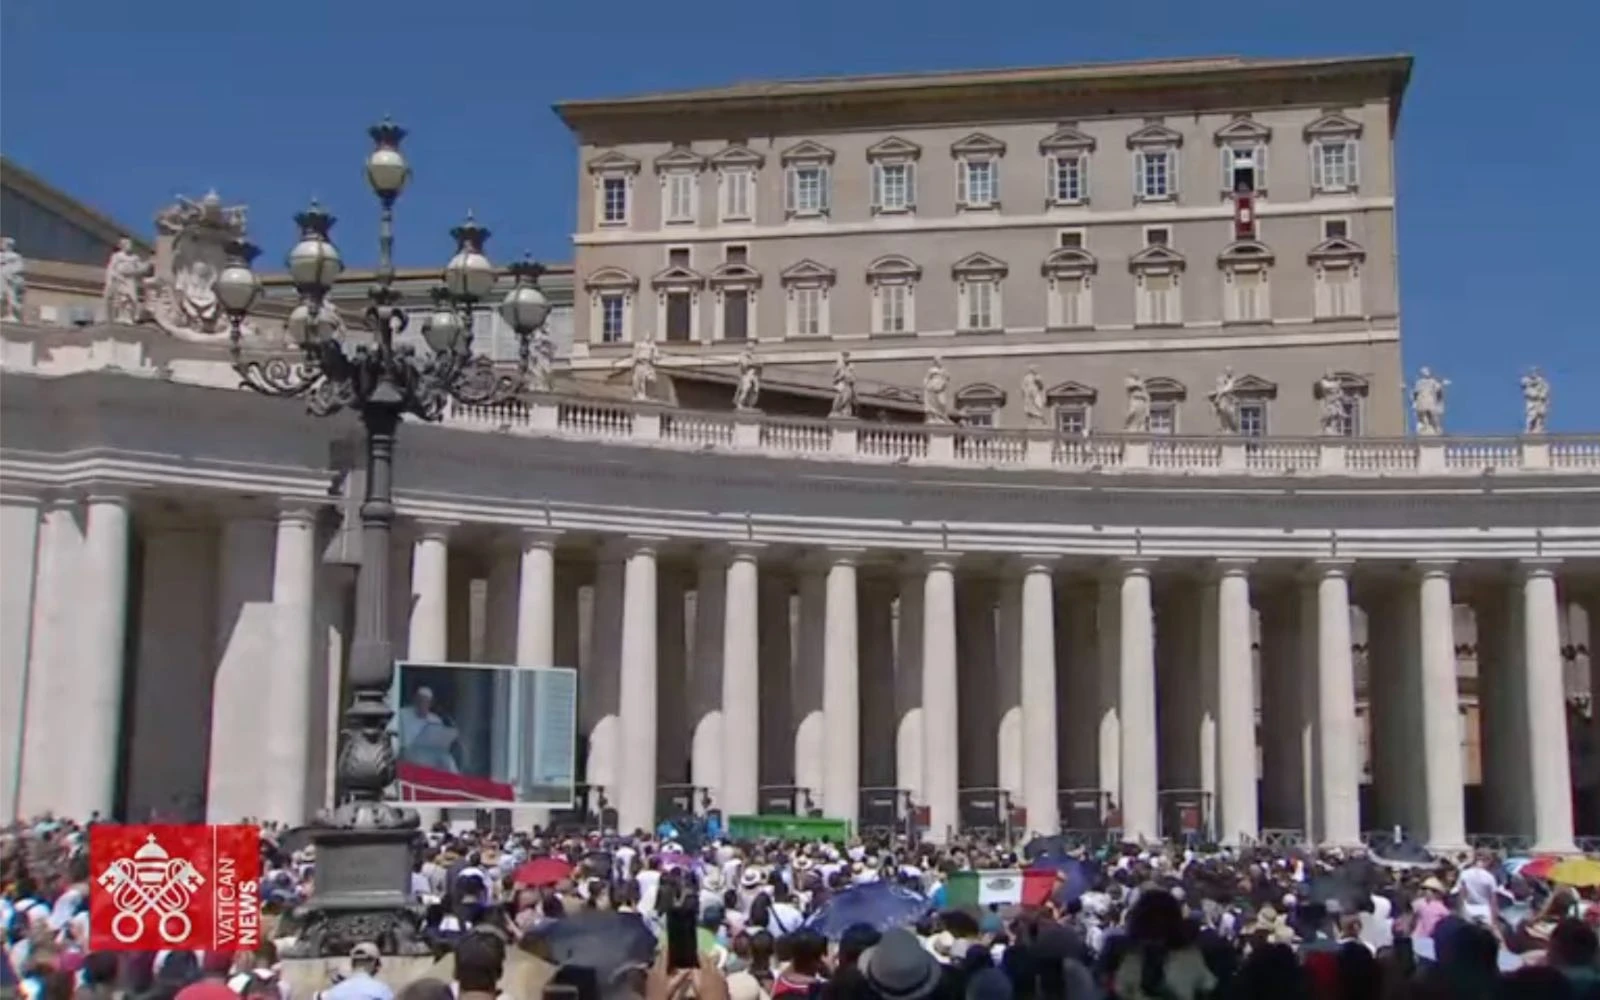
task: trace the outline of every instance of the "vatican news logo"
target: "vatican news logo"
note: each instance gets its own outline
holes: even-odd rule
[[[95,825],[90,828],[90,947],[94,950],[140,950],[187,949],[211,951],[252,951],[260,944],[260,829],[247,825]]]

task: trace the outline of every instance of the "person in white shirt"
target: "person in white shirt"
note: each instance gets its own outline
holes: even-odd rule
[[[444,726],[440,715],[432,711],[433,693],[430,687],[422,686],[414,691],[412,703],[398,713],[397,720],[401,759],[417,765],[459,774],[459,769],[453,756],[446,750],[418,745],[417,740],[428,726]]]
[[[1459,898],[1463,914],[1467,919],[1480,924],[1491,925],[1496,921],[1498,913],[1498,883],[1491,869],[1493,858],[1489,852],[1479,851],[1473,864],[1460,872],[1451,893]]]

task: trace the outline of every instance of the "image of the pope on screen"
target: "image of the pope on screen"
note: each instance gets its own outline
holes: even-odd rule
[[[459,757],[460,733],[453,724],[436,710],[433,690],[427,685],[419,685],[413,689],[407,703],[398,714],[400,757],[403,762],[456,774],[461,771]]]

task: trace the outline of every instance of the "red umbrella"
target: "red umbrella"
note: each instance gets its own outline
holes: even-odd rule
[[[554,885],[570,877],[574,866],[562,858],[547,856],[529,860],[517,868],[513,875],[513,882],[520,886],[545,887]]]
[[[1562,859],[1558,856],[1544,855],[1536,857],[1524,864],[1518,869],[1516,875],[1540,879],[1548,879],[1550,872]]]

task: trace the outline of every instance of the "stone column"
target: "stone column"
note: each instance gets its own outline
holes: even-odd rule
[[[1571,777],[1559,625],[1559,606],[1553,561],[1526,561],[1521,566],[1523,637],[1522,676],[1529,737],[1530,786],[1532,790],[1534,852],[1575,852]]]
[[[1009,575],[999,581],[995,636],[995,672],[997,785],[1011,794],[1014,804],[1021,804],[1023,800],[1024,738],[1022,661],[1024,640],[1022,629],[1023,579]],[[1052,666],[1055,652],[1051,649]]]
[[[758,783],[762,786],[787,785],[793,783],[793,700],[790,694],[793,682],[792,649],[790,629],[790,582],[787,577],[761,572],[758,586],[759,712]]]
[[[508,539],[495,539],[488,547],[484,607],[483,662],[499,665],[515,665],[520,591],[521,545]],[[533,722],[532,684],[518,670],[501,670],[494,673],[492,704],[507,707],[494,711],[490,743],[490,774],[520,787],[526,779],[528,761],[526,751]],[[513,817],[520,826],[524,820],[519,810]]]
[[[924,585],[921,573],[902,573],[897,628],[895,677],[895,697],[896,743],[895,747],[896,785],[909,793],[912,801],[920,805],[925,803],[925,788],[923,754],[923,673]]]
[[[823,694],[825,741],[822,803],[826,816],[855,823],[859,812],[860,767],[860,691],[857,571],[855,550],[834,550],[829,553],[830,564],[827,575],[823,677]]]
[[[860,603],[861,779],[864,787],[880,788],[895,787],[896,773],[895,755],[896,749],[894,651],[894,585],[884,578],[861,581]]]
[[[1349,562],[1345,560],[1321,560],[1315,564],[1317,604],[1317,681],[1316,690],[1319,786],[1321,791],[1318,813],[1322,843],[1331,846],[1352,847],[1360,845],[1359,788],[1359,754],[1350,627],[1350,605],[1348,583]]]
[[[124,492],[107,490],[89,494],[79,609],[79,664],[72,739],[83,756],[74,776],[78,779],[73,809],[67,815],[110,817],[117,789],[126,644],[131,534],[129,499]]]
[[[690,759],[688,709],[688,657],[685,613],[687,582],[685,576],[675,569],[661,571],[658,585],[659,701],[657,713],[657,781],[662,784],[681,785],[690,783]]]
[[[1258,837],[1256,723],[1252,669],[1249,561],[1224,560],[1217,562],[1217,651],[1216,702],[1218,829],[1222,843],[1232,845]]]
[[[408,639],[408,658],[418,662],[445,661],[449,659],[449,536],[453,525],[441,522],[420,522],[413,548],[411,585],[411,612]]]
[[[711,548],[701,554],[697,567],[695,603],[695,656],[691,674],[693,731],[692,738],[691,781],[699,788],[709,790],[718,808],[723,808],[720,799],[723,782],[722,694],[726,569],[721,552]]]
[[[276,618],[274,653],[269,670],[268,699],[262,706],[262,718],[278,732],[257,744],[264,756],[262,777],[265,788],[258,816],[297,826],[305,822],[312,804],[308,790],[310,742],[318,728],[311,716],[314,669],[313,664],[317,557],[317,507],[303,503],[285,503],[279,510],[276,534],[272,595]]]
[[[1053,559],[1035,556],[1024,561],[1020,598],[1020,674],[1022,727],[1021,752],[1021,800],[1027,812],[1027,827],[1032,833],[1051,836],[1060,829],[1058,796],[1055,639],[1054,628]]]
[[[1154,622],[1151,591],[1151,560],[1130,559],[1120,562],[1120,683],[1119,692],[1121,793],[1119,797],[1125,840],[1157,840],[1160,835],[1157,771],[1158,762]]]
[[[959,830],[959,803],[958,684],[956,654],[955,556],[948,553],[929,553],[923,586],[922,674],[924,801],[929,810],[929,838],[942,843]]]
[[[826,605],[826,579],[823,564],[809,560],[802,564],[798,588],[800,600],[800,635],[794,680],[795,758],[796,785],[809,790],[816,801],[820,802],[824,779],[823,757],[826,738],[824,720],[824,689],[823,685]]]
[[[1119,806],[1121,797],[1121,699],[1122,583],[1120,576],[1102,579],[1097,586],[1096,615],[1097,683],[1094,690],[1097,708],[1097,760],[1098,786],[1102,792],[1116,798]]]
[[[604,789],[607,799],[615,803],[621,776],[619,761],[619,728],[624,571],[621,550],[614,544],[606,544],[602,548],[596,567],[591,616],[589,661],[583,665],[579,687],[580,716],[582,728],[588,739],[586,781],[592,788]]]
[[[17,812],[23,818],[49,811],[64,812],[74,804],[67,798],[68,768],[77,766],[79,752],[73,744],[78,627],[76,613],[84,553],[84,538],[77,497],[58,496],[47,501],[40,529],[31,624],[28,678]]]
[[[723,651],[722,725],[724,742],[722,791],[718,798],[725,816],[751,814],[759,812],[759,762],[761,734],[759,648],[759,573],[757,559],[761,546],[741,542],[732,547],[726,571]]]
[[[563,666],[576,667],[577,657],[574,651],[570,661],[557,663],[557,601],[567,605],[568,624],[576,626],[577,595],[575,586],[559,592],[557,584],[556,551],[561,535],[558,531],[531,527],[521,532],[515,579],[514,636],[511,662],[521,668]],[[511,747],[519,782],[531,786],[537,755],[534,742],[540,737],[519,725],[517,741]],[[525,715],[524,722],[532,724],[546,696],[547,685],[540,678],[523,675],[519,671],[516,680],[520,681],[516,704]],[[518,824],[548,821],[548,810],[519,810],[516,817]],[[576,630],[573,626],[570,633],[576,639]]]
[[[17,809],[25,738],[26,702],[29,683],[29,652],[34,600],[40,508],[39,497],[7,488],[0,495],[0,552],[5,553],[6,569],[0,576],[0,734],[0,762],[0,825],[9,824],[18,818]]]
[[[1451,562],[1422,562],[1417,565],[1418,580],[1423,762],[1426,778],[1426,842],[1431,850],[1454,850],[1466,847],[1463,787],[1462,744],[1450,574]]]
[[[214,649],[215,668],[211,698],[206,810],[208,822],[233,824],[258,813],[260,805],[262,742],[273,735],[260,707],[267,701],[274,653],[275,611],[272,604],[276,528],[273,522],[252,512],[227,518],[221,529]]]
[[[618,765],[620,782],[616,798],[619,830],[654,829],[657,764],[656,747],[658,671],[657,652],[657,539],[629,538],[625,566],[623,620],[621,636],[621,660]]]

